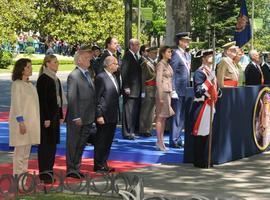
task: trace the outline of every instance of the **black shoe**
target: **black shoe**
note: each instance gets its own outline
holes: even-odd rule
[[[131,134],[123,136],[124,139],[131,140],[135,140],[135,134]]]
[[[85,175],[81,172],[71,172],[67,173],[66,177],[69,177],[78,179],[85,178]]]
[[[176,143],[169,146],[172,148],[180,148],[182,147],[178,144]]]
[[[104,166],[102,167],[94,167],[94,172],[101,173],[108,173],[115,172],[115,168],[112,168]]]
[[[151,137],[153,135],[151,133],[147,132],[142,134],[144,135],[142,136],[147,137]]]

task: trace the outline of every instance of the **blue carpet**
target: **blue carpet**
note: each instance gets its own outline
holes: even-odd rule
[[[146,137],[141,137],[135,140],[126,140],[122,139],[121,133],[121,129],[117,128],[113,144],[111,150],[110,156],[109,160],[127,161],[141,163],[183,163],[183,157],[184,149],[174,149],[170,148],[166,153],[156,150],[155,148],[156,136],[145,138]],[[0,150],[5,151],[10,151],[13,149],[8,146],[9,137],[8,122],[0,122]],[[61,155],[61,156],[65,155],[66,126],[62,124],[61,129],[61,142],[57,148],[57,155]],[[83,156],[86,158],[93,158],[93,146],[86,146]],[[165,143],[167,147],[168,145],[169,137],[165,134]],[[32,149],[32,153],[36,153],[37,149],[35,145]],[[152,133],[155,135],[155,132]]]

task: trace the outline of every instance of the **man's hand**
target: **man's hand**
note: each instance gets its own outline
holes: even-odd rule
[[[130,95],[131,91],[130,92],[130,88],[125,88],[124,91],[126,95]]]
[[[97,123],[101,125],[105,124],[105,121],[103,117],[98,117],[97,119]]]
[[[74,123],[78,126],[82,126],[82,120],[81,119],[77,119],[73,121],[75,122]]]
[[[50,120],[45,120],[44,123],[44,127],[46,128],[50,127],[50,122],[51,124]]]
[[[141,98],[145,98],[146,95],[145,92],[142,92],[141,94]]]
[[[21,135],[26,134],[26,127],[24,123],[25,122],[20,122],[19,125],[20,134],[23,134]]]

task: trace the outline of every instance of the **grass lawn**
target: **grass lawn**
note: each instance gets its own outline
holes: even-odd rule
[[[60,64],[59,67],[59,71],[72,71],[74,68],[75,67],[74,64]],[[3,73],[11,73],[12,71],[13,66],[12,65],[10,66],[6,69],[0,69],[0,74]],[[33,69],[33,72],[38,72],[41,66],[42,65],[32,65]]]
[[[88,195],[90,196],[84,195],[80,195],[64,194],[60,194],[54,193],[56,194],[39,194],[28,196],[17,197],[16,200],[52,200],[75,200],[73,199],[80,200],[88,199],[93,200],[119,200],[119,197],[115,197],[101,196],[96,196]]]

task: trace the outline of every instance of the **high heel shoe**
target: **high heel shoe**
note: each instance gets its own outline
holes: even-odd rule
[[[167,150],[162,146],[157,143],[156,144],[156,149],[160,151],[166,152]]]

